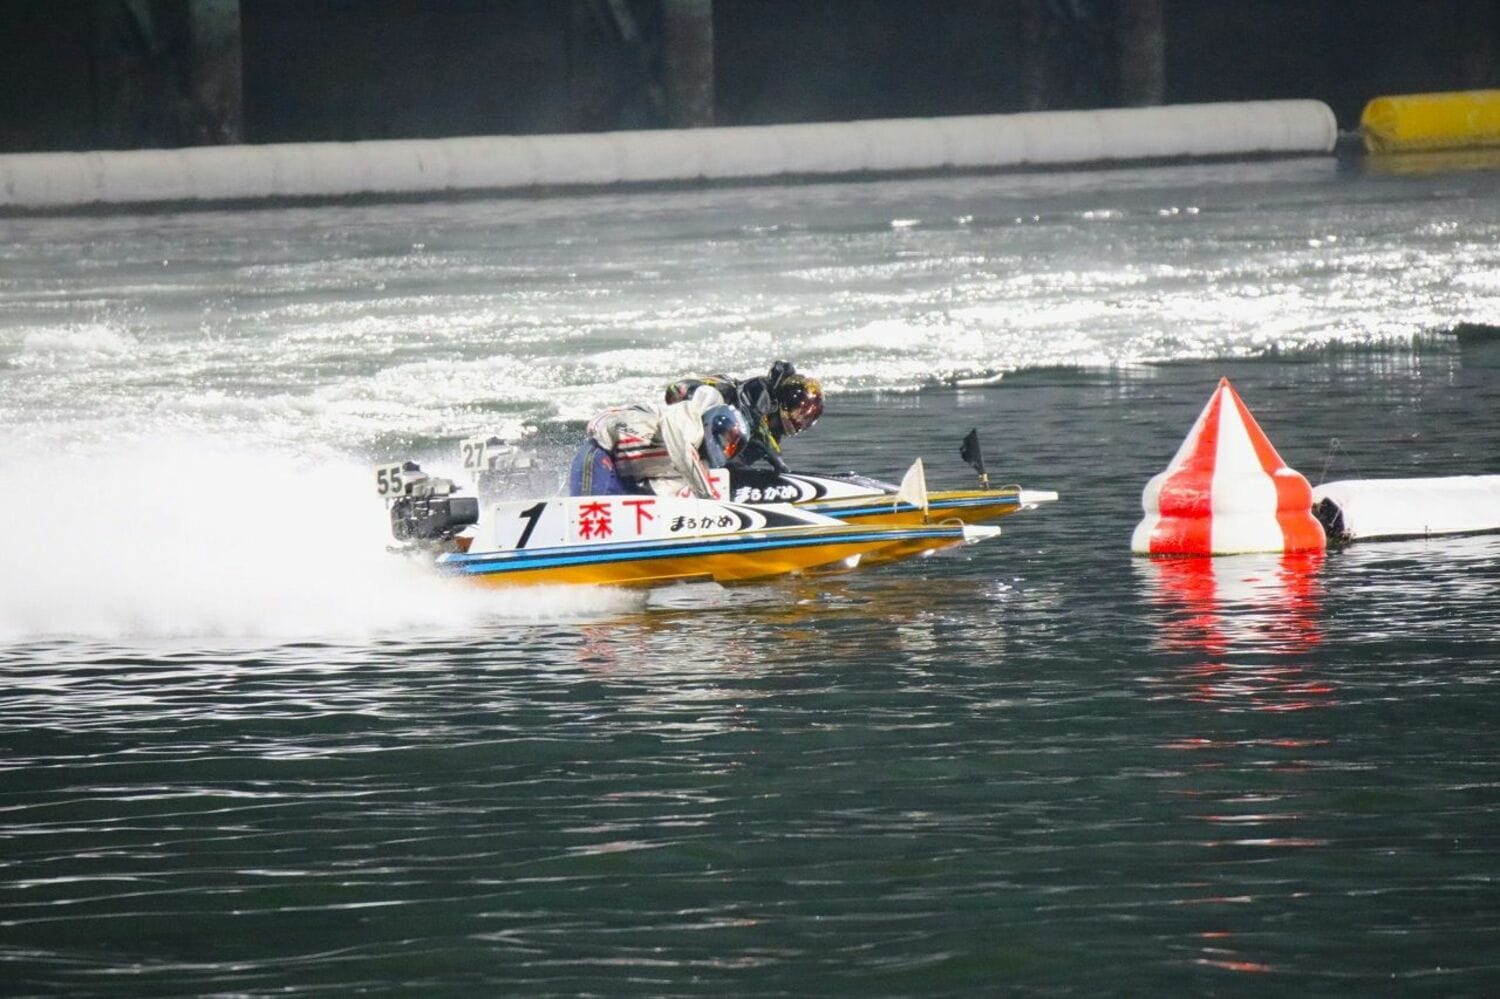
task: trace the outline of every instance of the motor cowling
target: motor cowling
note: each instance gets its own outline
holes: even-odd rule
[[[453,495],[457,488],[451,480],[426,474],[414,461],[377,467],[376,473],[377,492],[388,500],[392,536],[400,543],[434,545],[450,542],[464,529],[477,523],[479,516],[479,500],[475,497]]]
[[[392,503],[390,511],[392,535],[399,542],[432,542],[449,540],[465,528],[477,523],[479,516],[479,502],[474,496],[403,496]]]

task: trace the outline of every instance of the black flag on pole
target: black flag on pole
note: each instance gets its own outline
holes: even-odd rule
[[[960,457],[974,468],[982,476],[986,474],[976,428],[971,430],[963,439],[960,450]]]

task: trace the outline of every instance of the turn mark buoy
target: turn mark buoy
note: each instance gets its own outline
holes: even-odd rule
[[[1219,555],[1258,552],[1296,552],[1322,550],[1327,546],[1324,530],[1312,513],[1312,492],[1308,479],[1285,464],[1227,379],[1223,378],[1168,467],[1148,482],[1141,497],[1145,515],[1132,533],[1132,551],[1144,555]]]

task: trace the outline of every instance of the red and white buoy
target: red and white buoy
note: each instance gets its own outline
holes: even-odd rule
[[[1218,555],[1257,552],[1294,552],[1323,550],[1326,546],[1325,531],[1312,513],[1312,491],[1307,479],[1284,463],[1226,377],[1220,383],[1168,467],[1147,483],[1142,499],[1145,516],[1132,533],[1132,551],[1147,555]]]

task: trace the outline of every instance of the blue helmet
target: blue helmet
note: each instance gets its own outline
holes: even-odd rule
[[[750,430],[744,417],[734,406],[720,405],[706,411],[703,418],[704,434],[703,448],[709,466],[716,468],[724,467],[740,450],[750,438]]]

